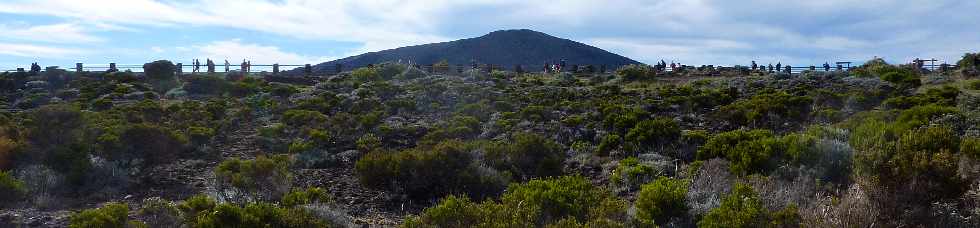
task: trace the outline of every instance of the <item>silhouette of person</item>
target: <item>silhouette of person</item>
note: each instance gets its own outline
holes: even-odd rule
[[[225,71],[225,72],[229,72],[230,70],[230,64],[227,59],[224,61]]]
[[[207,61],[206,59],[208,73],[214,73],[215,71],[215,65],[213,61],[208,58]]]
[[[823,66],[825,70],[825,71],[829,71],[830,69],[831,68],[829,63],[825,62],[825,64]]]
[[[768,66],[769,71],[768,72],[772,73],[773,71],[773,65],[770,63]]]
[[[756,61],[752,61],[751,66],[751,70],[755,71],[756,70],[758,69],[758,65],[757,65]]]
[[[777,70],[783,69],[782,66],[781,62],[778,62],[776,66],[776,70],[779,71]]]

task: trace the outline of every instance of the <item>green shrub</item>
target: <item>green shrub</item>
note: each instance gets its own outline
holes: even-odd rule
[[[158,126],[146,124],[136,124],[128,127],[120,134],[118,143],[119,153],[114,154],[110,158],[117,160],[129,161],[142,160],[142,166],[147,167],[171,162],[183,151],[187,143],[187,139],[180,134]]]
[[[74,214],[73,213],[69,219],[69,227],[74,228],[123,228],[129,226],[128,214],[129,208],[126,204],[120,203],[109,203],[100,208],[88,209]]]
[[[20,156],[22,151],[20,139],[19,134],[13,134],[3,132],[8,130],[10,128],[4,127],[0,127],[0,171],[9,170],[13,168],[13,160],[16,156]]]
[[[755,130],[749,131],[738,130],[721,133],[712,137],[698,150],[697,155],[698,160],[706,160],[711,158],[722,157],[731,161],[731,172],[741,174],[747,174],[765,171],[772,167],[774,163],[774,159],[778,158],[778,140],[773,136],[772,132],[765,130]]]
[[[617,149],[620,145],[622,140],[620,136],[614,134],[610,134],[603,137],[596,151],[596,155],[601,156],[608,156],[610,151]]]
[[[215,131],[213,128],[203,127],[190,127],[188,130],[188,134],[191,142],[195,145],[203,145],[211,141],[211,140],[215,135]]]
[[[223,95],[232,85],[226,80],[216,76],[200,75],[193,75],[191,76],[185,77],[184,81],[183,90],[191,94],[204,95]],[[242,91],[236,91],[236,93],[249,93]]]
[[[138,216],[142,217],[147,226],[152,227],[162,227],[171,226],[181,223],[180,210],[174,202],[156,197],[143,199],[142,206],[137,213]]]
[[[303,190],[295,190],[291,191],[282,197],[281,201],[281,205],[287,207],[292,207],[309,204],[318,203],[329,203],[333,201],[332,196],[327,192],[321,188],[314,188],[316,187]]]
[[[282,98],[287,98],[294,94],[299,93],[299,90],[295,87],[291,85],[283,83],[278,83],[272,82],[265,85],[265,90],[269,92],[271,95]]]
[[[940,88],[930,88],[924,93],[918,94],[911,96],[905,96],[890,98],[884,101],[883,104],[886,108],[895,109],[906,109],[918,106],[930,105],[932,104],[940,106],[956,106],[956,99],[960,93],[958,88],[950,86],[945,86]]]
[[[677,122],[669,118],[657,118],[655,119],[641,121],[626,134],[626,140],[640,145],[651,146],[663,146],[663,145],[675,142],[681,135],[680,127]]]
[[[616,70],[616,74],[622,77],[626,81],[631,81],[651,78],[656,74],[651,67],[643,65],[627,65],[623,66]]]
[[[278,155],[270,158],[263,156],[259,156],[252,160],[242,160],[235,158],[229,159],[222,162],[215,168],[215,174],[219,188],[233,187],[241,190],[254,196],[263,199],[273,199],[282,195],[288,190],[291,183],[292,176],[288,169],[290,162],[288,157],[283,155]]]
[[[960,144],[960,153],[964,155],[970,156],[975,159],[980,159],[980,138],[972,137],[967,138],[963,138]]]
[[[512,184],[498,202],[490,200],[477,204],[464,197],[448,196],[437,205],[427,209],[421,215],[409,217],[401,227],[552,227],[570,224],[578,224],[578,221],[583,221],[587,224],[604,224],[600,227],[623,227],[626,219],[626,203],[617,199],[607,192],[592,185],[589,180],[578,176],[567,176],[563,177],[532,180],[523,184]]]
[[[407,228],[422,227],[476,227],[486,222],[487,219],[485,213],[489,213],[482,208],[481,205],[474,203],[467,197],[462,197],[451,195],[442,199],[439,204],[425,209],[420,216],[412,216],[406,219],[402,226]],[[500,224],[505,224],[503,220]]]
[[[305,110],[294,109],[286,111],[283,115],[283,122],[291,126],[297,127],[314,126],[318,126],[327,121],[328,117],[322,113],[315,111]]]
[[[381,140],[373,134],[369,133],[358,138],[356,145],[359,151],[364,152],[370,152],[375,150],[381,148]]]
[[[22,181],[18,180],[12,176],[9,172],[4,171],[0,171],[0,206],[16,202],[26,195],[27,191],[25,185]]]
[[[896,139],[890,138],[879,140],[880,145],[870,147],[866,146],[855,147],[862,149],[855,156],[855,168],[860,175],[868,177],[878,186],[901,195],[910,195],[909,199],[919,203],[926,203],[958,196],[969,186],[964,179],[957,174],[958,168],[956,154],[961,150],[960,139],[952,130],[946,127],[929,127],[905,131]]]
[[[308,142],[305,140],[293,140],[289,145],[287,149],[287,153],[290,154],[297,154],[305,152],[311,150],[313,147],[312,143]]]
[[[176,66],[171,61],[165,60],[160,60],[144,64],[143,67],[146,78],[158,92],[165,92],[177,86],[178,83],[176,75]]]
[[[363,67],[355,70],[351,72],[352,79],[358,83],[362,83],[374,81],[378,81],[382,79],[377,69],[372,67]]]
[[[764,227],[766,223],[766,219],[768,211],[764,208],[758,195],[752,187],[738,182],[733,188],[731,193],[723,198],[720,206],[709,211],[698,223],[698,227],[714,228],[715,227],[733,228],[752,227]]]
[[[566,156],[560,145],[549,139],[537,134],[529,133],[518,133],[513,136],[507,150],[507,155],[509,162],[516,168],[515,173],[520,174],[525,180],[535,177],[542,177],[557,176],[563,174],[562,167]]]
[[[688,190],[688,184],[683,180],[673,179],[665,177],[661,177],[651,183],[643,185],[636,199],[637,217],[641,222],[650,224],[655,223],[665,223],[672,217],[680,217],[685,215],[687,211],[686,198]]]
[[[648,165],[640,163],[636,157],[629,157],[620,161],[619,162],[617,168],[615,169],[609,179],[615,184],[625,185],[629,189],[643,184],[651,180],[659,174],[659,171]]]
[[[957,66],[961,68],[966,69],[973,67],[980,67],[976,65],[980,58],[980,53],[965,53],[963,57],[960,61],[959,59],[957,62]]]
[[[723,106],[718,111],[722,118],[740,126],[764,127],[773,128],[780,126],[785,122],[803,122],[808,118],[812,103],[812,99],[808,97],[791,95],[784,92],[775,92],[756,95],[749,99],[736,101],[735,103]]]
[[[896,120],[903,129],[909,129],[928,124],[933,118],[948,114],[959,115],[960,113],[955,107],[947,107],[936,105],[926,105],[924,106],[918,106],[902,111]]]
[[[980,90],[980,80],[971,80],[966,82],[965,88],[972,90]]]
[[[402,191],[412,197],[422,199],[440,197],[449,194],[467,194],[471,196],[480,198],[496,195],[508,181],[506,176],[502,176],[491,170],[485,170],[474,164],[474,157],[463,142],[452,140],[442,142],[431,147],[418,147],[393,153],[381,151],[370,152],[357,161],[355,168],[356,174],[363,185],[376,188]]]
[[[196,195],[187,199],[183,202],[177,205],[177,207],[180,211],[184,222],[190,224],[196,221],[199,214],[204,214],[208,212],[218,204],[214,200],[204,195]]]
[[[550,120],[550,110],[543,106],[534,105],[530,105],[520,110],[520,114],[521,118],[526,120],[538,122],[543,121]]]
[[[894,71],[885,73],[881,75],[881,79],[885,81],[891,82],[898,85],[902,87],[917,87],[921,85],[920,78],[915,74],[910,71]]]
[[[192,227],[206,227],[210,228],[225,227],[331,227],[331,223],[321,220],[311,213],[301,208],[283,208],[267,203],[249,203],[241,207],[231,204],[222,203],[224,204],[198,204],[192,214],[185,211],[190,219],[186,222]]]
[[[259,92],[264,84],[263,80],[256,78],[247,77],[239,81],[234,82],[227,86],[229,94],[235,97],[243,97],[251,95]]]

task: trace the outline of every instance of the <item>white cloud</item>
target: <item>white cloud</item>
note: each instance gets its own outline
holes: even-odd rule
[[[212,42],[206,45],[189,48],[189,50],[194,50],[198,52],[194,55],[201,59],[205,59],[209,58],[217,62],[223,63],[225,59],[233,64],[240,63],[241,60],[246,59],[253,62],[253,64],[271,64],[275,63],[288,64],[314,64],[337,58],[335,57],[307,56],[283,51],[274,46],[266,46],[255,44],[244,43],[237,39],[221,41]]]
[[[26,44],[6,43],[0,43],[0,55],[4,55],[35,58],[39,57],[50,58],[63,58],[83,54],[84,51],[73,49]]]
[[[0,24],[0,30],[4,31],[0,36],[4,38],[24,41],[58,43],[82,43],[103,42],[104,39],[87,33],[81,25],[76,23],[61,23],[57,24],[30,26],[23,27],[14,25]]]
[[[84,28],[64,32],[70,36],[38,38],[56,41],[91,41],[99,39],[84,32],[93,31],[136,31],[161,27],[176,29],[187,27],[227,28],[277,35],[309,41],[337,41],[358,43],[351,54],[454,39],[503,28],[530,28],[576,40],[583,40],[645,62],[667,59],[677,59],[686,63],[735,64],[763,58],[821,63],[829,59],[879,55],[891,58],[939,54],[946,55],[975,47],[980,41],[980,30],[971,29],[979,19],[980,1],[932,0],[891,1],[887,0],[861,1],[837,0],[809,1],[755,0],[740,1],[718,0],[613,0],[603,1],[581,0],[480,0],[462,1],[440,0],[340,0],[334,1],[296,0],[5,0],[0,3],[0,13],[42,15],[62,18],[75,27],[53,27],[45,29],[72,29],[79,26]],[[247,47],[260,51],[276,47],[245,44],[235,40],[210,43],[210,46],[230,42],[239,46],[237,50],[248,51]],[[285,57],[309,60],[321,57],[297,55],[274,49]],[[230,45],[226,45],[226,50],[236,50]],[[939,43],[943,45],[922,45],[926,43]]]

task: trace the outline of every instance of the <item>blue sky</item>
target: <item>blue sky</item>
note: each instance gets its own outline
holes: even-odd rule
[[[647,63],[653,63],[661,59],[689,64],[744,65],[752,61],[805,65],[841,60],[860,62],[880,55],[891,62],[907,62],[916,57],[955,61],[966,52],[978,52],[980,46],[980,1],[913,0],[899,1],[877,0],[831,0],[809,1],[760,0],[742,1],[720,0],[625,0],[585,1],[476,0],[462,1],[428,0],[405,1],[391,0],[331,1],[295,0],[1,0],[0,8],[0,71],[27,66],[32,62],[69,68],[76,62],[138,64],[160,59],[188,63],[194,58],[227,59],[234,64],[247,57],[255,64],[281,63],[286,64],[316,63],[371,51],[479,36],[495,30],[527,28],[593,45]]]

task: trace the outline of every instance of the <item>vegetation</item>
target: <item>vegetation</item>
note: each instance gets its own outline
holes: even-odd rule
[[[637,197],[636,203],[637,213],[637,217],[643,224],[662,223],[667,221],[672,217],[680,217],[685,215],[687,208],[685,199],[688,193],[687,184],[684,180],[671,179],[666,177],[661,177],[651,183],[643,185]]]
[[[198,74],[177,76],[167,60],[146,64],[146,73],[53,71],[35,74],[5,73],[0,83],[0,161],[0,212],[37,211],[41,216],[14,216],[12,226],[67,224],[74,227],[320,227],[369,225],[415,227],[854,227],[980,227],[976,198],[980,164],[979,99],[970,68],[936,72],[874,59],[848,72],[809,72],[790,76],[743,68],[691,67],[666,72],[662,66],[629,65],[609,74],[582,65],[577,72],[540,73],[525,65],[522,72],[469,70],[459,73],[449,62],[437,64],[438,72],[400,63],[381,63],[325,77],[288,77],[258,74]],[[126,195],[125,203],[109,203]]]
[[[128,217],[129,208],[126,204],[118,203],[108,203],[100,208],[84,210],[71,216],[69,227],[74,228],[113,228],[136,227],[141,227],[139,222],[129,220]]]

